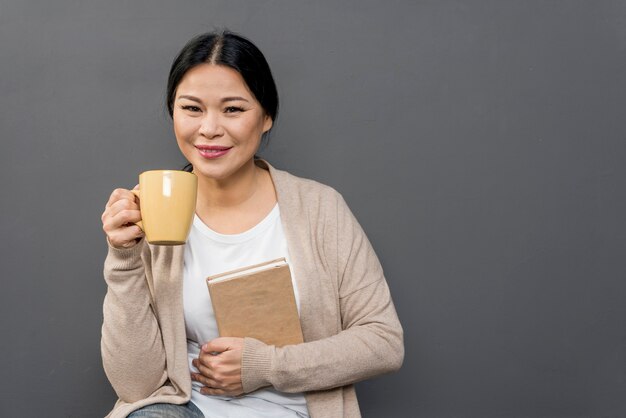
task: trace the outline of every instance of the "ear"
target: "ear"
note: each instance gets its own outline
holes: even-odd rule
[[[269,115],[265,114],[264,116],[263,129],[263,133],[265,133],[271,129],[273,125],[273,121],[271,117]]]

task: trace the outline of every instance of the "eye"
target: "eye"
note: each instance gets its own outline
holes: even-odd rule
[[[190,105],[185,105],[181,106],[181,109],[192,112],[198,112],[201,110],[198,106]]]
[[[228,106],[230,107],[226,107],[224,110],[225,113],[236,113],[243,112],[244,110],[243,108],[235,106]]]

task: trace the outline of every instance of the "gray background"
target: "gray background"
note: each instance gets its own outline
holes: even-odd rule
[[[115,397],[103,373],[99,350],[102,299],[106,290],[101,271],[106,249],[99,216],[113,187],[133,187],[141,170],[183,166],[162,101],[170,60],[189,37],[217,27],[228,27],[252,38],[267,55],[279,86],[282,110],[269,148],[262,153],[276,166],[327,183],[342,192],[368,234],[383,264],[406,335],[406,359],[402,371],[357,385],[364,417],[626,417],[625,241],[626,237],[626,117],[626,2],[622,1],[146,1],[0,0],[0,177],[4,191],[0,203],[0,250],[2,277],[0,296],[0,417],[102,417],[112,406]]]

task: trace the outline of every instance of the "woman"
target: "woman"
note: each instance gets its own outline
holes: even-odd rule
[[[189,41],[174,61],[168,81],[167,102],[179,148],[198,177],[198,195],[195,218],[188,241],[183,247],[148,246],[135,222],[141,219],[138,203],[130,190],[115,189],[101,218],[109,245],[104,274],[109,289],[105,298],[101,348],[105,371],[119,398],[110,417],[156,417],[360,417],[353,383],[400,368],[404,353],[401,329],[380,264],[369,242],[340,195],[327,186],[280,171],[255,156],[263,137],[267,135],[277,117],[278,97],[270,69],[261,52],[248,40],[230,32],[204,34]],[[302,344],[274,347],[252,338],[219,338],[205,280],[207,276],[285,256],[291,268],[304,340]]]

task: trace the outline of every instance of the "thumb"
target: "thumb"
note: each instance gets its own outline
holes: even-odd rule
[[[219,353],[227,351],[231,348],[232,344],[232,338],[224,337],[220,337],[210,341],[203,345],[202,350],[208,353]]]

